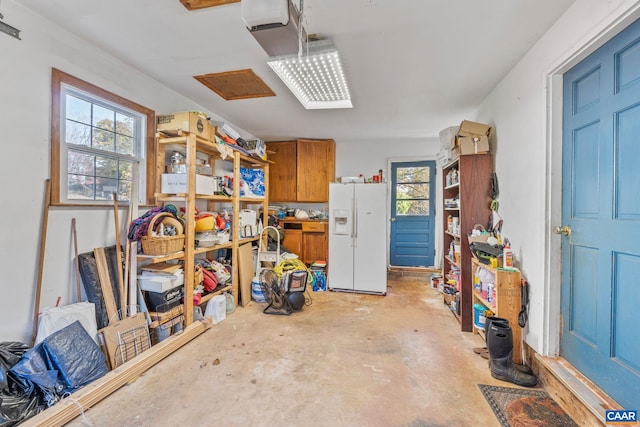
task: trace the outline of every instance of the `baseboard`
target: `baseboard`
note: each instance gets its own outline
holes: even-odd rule
[[[560,357],[544,357],[527,348],[533,355],[530,359],[541,383],[545,389],[562,408],[579,426],[605,426],[605,410],[623,409],[618,404],[564,359]]]
[[[438,269],[422,267],[398,267],[392,266],[388,268],[387,275],[388,279],[392,280],[407,281],[417,281],[427,283],[431,283],[431,275],[434,273],[442,273]]]

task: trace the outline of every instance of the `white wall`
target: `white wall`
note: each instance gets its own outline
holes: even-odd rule
[[[552,226],[559,225],[560,217],[559,196],[560,192],[559,151],[562,136],[557,118],[561,118],[558,77],[552,79],[550,75],[559,75],[607,40],[638,16],[639,2],[635,0],[578,0],[523,58],[484,101],[477,112],[476,120],[492,124],[495,130],[495,161],[500,187],[500,212],[505,220],[503,230],[505,236],[509,237],[522,270],[532,286],[528,331],[525,341],[539,353],[552,355],[558,353],[560,268],[559,263],[560,238],[550,233]]]
[[[43,209],[45,180],[49,177],[50,127],[50,83],[52,66],[161,113],[189,110],[204,110],[192,102],[121,62],[29,11],[12,0],[4,0],[1,7],[5,22],[21,30],[21,41],[0,33],[0,51],[3,55],[0,70],[0,127],[2,138],[2,166],[0,170],[0,179],[4,203],[0,213],[0,233],[2,241],[0,248],[1,283],[0,314],[0,341],[17,340],[30,344],[36,284],[41,222]],[[77,218],[78,244],[80,253],[115,243],[115,229],[112,209],[100,208],[51,208],[49,217],[42,287],[41,308],[55,305],[58,296],[62,305],[76,302],[76,291],[71,230],[71,218]],[[127,210],[121,210],[119,216],[121,220],[126,219]]]
[[[391,135],[385,140],[376,140],[369,143],[342,141],[336,143],[336,177],[345,176],[357,176],[361,173],[367,178],[377,174],[379,169],[383,169],[383,178],[389,183],[390,167],[390,162],[426,160],[436,160],[440,145],[439,138],[427,137],[420,139],[396,139]],[[434,261],[436,268],[441,266],[442,235],[436,231],[435,236],[435,254]],[[436,177],[436,206],[442,206],[442,190],[440,170]],[[435,230],[440,230],[441,214],[437,208],[435,220]],[[389,216],[390,208],[390,195],[388,190],[387,216]],[[389,235],[387,235],[387,247],[389,247]],[[443,129],[449,125],[443,125]]]

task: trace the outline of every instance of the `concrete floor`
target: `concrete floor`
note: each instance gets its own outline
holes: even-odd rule
[[[262,313],[263,304],[253,303],[232,313],[224,320],[155,366],[135,381],[114,393],[68,425],[105,427],[150,426],[373,426],[423,427],[432,426],[500,426],[477,386],[477,384],[514,385],[492,379],[486,361],[471,350],[484,344],[479,336],[460,332],[458,323],[442,302],[442,296],[427,283],[404,281],[390,281],[387,297],[331,292],[311,293],[312,304],[289,316],[270,316]]]

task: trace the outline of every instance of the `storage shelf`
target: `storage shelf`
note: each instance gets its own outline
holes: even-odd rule
[[[249,167],[264,170],[266,179],[269,169],[269,162],[264,160],[247,155],[232,147],[207,140],[187,132],[178,132],[178,136],[157,135],[156,169],[159,177],[167,163],[167,152],[171,150],[184,151],[187,174],[195,174],[195,163],[204,156],[208,156],[208,163],[225,162],[233,167],[233,194],[229,196],[221,194],[204,195],[195,193],[193,179],[189,182],[190,188],[179,194],[168,194],[158,191],[161,183],[158,177],[156,181],[156,201],[163,203],[177,202],[184,206],[187,218],[193,218],[197,210],[196,202],[205,201],[209,211],[218,209],[215,204],[230,204],[234,212],[239,212],[245,206],[251,204],[261,205],[263,224],[267,219],[269,190],[265,189],[265,197],[240,197],[241,167]],[[230,241],[212,246],[194,247],[195,221],[187,221],[185,228],[185,252],[159,257],[148,257],[143,255],[139,259],[154,263],[175,259],[184,261],[185,275],[185,284],[193,281],[195,256],[210,253],[220,249],[230,249],[232,262],[231,269],[231,282],[223,288],[203,297],[201,302],[205,302],[214,296],[228,290],[233,294],[234,302],[238,304],[238,296],[242,296],[242,306],[250,300],[250,283],[247,279],[252,276],[252,272],[239,271],[239,249],[241,245],[259,240],[259,235],[248,238],[238,238],[239,230],[239,215],[233,215],[232,226],[233,234]],[[193,288],[186,286],[184,294],[184,309],[185,323],[189,326],[193,321]]]
[[[450,264],[454,265],[459,268],[460,268],[460,264],[456,262],[448,256],[445,256],[445,258]]]
[[[444,187],[444,190],[458,189],[460,185],[458,181],[457,183],[449,185],[449,186]]]
[[[163,255],[154,255],[138,254],[136,258],[140,261],[148,261],[152,264],[160,263],[171,260],[182,259],[185,255],[184,251],[180,251],[174,253]]]
[[[232,242],[226,242],[228,243],[219,244],[207,247],[197,247],[194,249],[194,253],[197,254],[207,253],[221,249],[225,249],[233,247],[232,246]]]
[[[487,299],[483,298],[481,294],[476,290],[473,290],[473,295],[481,304],[490,309],[493,311],[496,309]]]
[[[440,184],[444,195],[441,205],[443,209],[441,234],[444,244],[444,262],[445,270],[451,266],[460,270],[460,277],[458,281],[460,296],[460,310],[461,330],[465,332],[473,332],[473,300],[472,291],[473,287],[471,262],[472,255],[465,237],[472,232],[474,226],[480,221],[486,220],[490,214],[490,183],[488,179],[483,178],[491,175],[493,167],[492,155],[487,154],[461,156],[442,167],[441,177],[445,177],[455,168],[459,176],[455,184],[445,185],[446,181]],[[457,262],[453,259],[448,257],[448,249],[454,239],[460,241],[460,254]],[[458,227],[456,234],[449,232],[448,215],[458,217]],[[456,203],[447,203],[446,200],[456,197]]]
[[[155,193],[155,197],[158,201],[167,202],[184,202],[187,196],[186,193],[173,194],[159,193]],[[197,199],[212,201],[223,202],[227,202],[227,203],[232,201],[232,197],[223,195],[202,195],[198,194],[194,196]]]
[[[215,296],[223,293],[232,289],[232,285],[227,285],[219,289],[214,291],[203,296],[201,300],[200,305],[206,302],[207,302]]]

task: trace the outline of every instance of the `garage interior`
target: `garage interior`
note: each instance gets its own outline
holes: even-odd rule
[[[5,291],[0,313],[1,418],[11,425],[270,425],[515,425],[531,403],[528,419],[554,419],[557,425],[601,425],[630,420],[640,403],[640,361],[631,325],[635,324],[633,273],[638,253],[630,241],[640,207],[632,195],[640,179],[629,161],[640,154],[632,136],[637,135],[639,0],[568,0],[447,4],[430,2],[307,0],[179,0],[128,2],[5,0],[0,5],[0,47],[9,60],[0,72],[0,122],[5,133],[7,161],[2,176],[10,206],[3,212]],[[303,68],[301,86],[313,75],[335,67],[326,81],[301,89],[290,80]],[[80,366],[92,371],[88,381],[71,379]],[[290,65],[315,54],[322,65]],[[67,324],[44,330],[50,315]],[[64,310],[83,310],[80,330],[75,318]],[[378,187],[377,206],[364,203]]]

